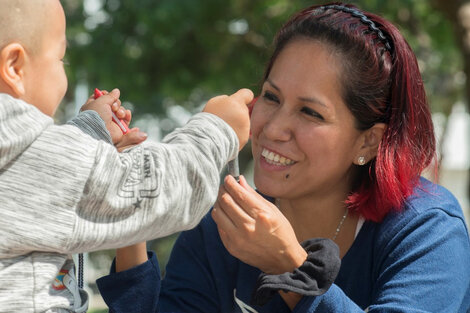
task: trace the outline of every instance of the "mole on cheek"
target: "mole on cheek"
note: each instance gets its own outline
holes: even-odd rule
[[[288,174],[284,177],[287,179],[289,178],[290,174]]]

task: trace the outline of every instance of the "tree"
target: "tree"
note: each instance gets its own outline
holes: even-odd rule
[[[470,1],[466,0],[435,0],[433,4],[447,16],[448,20],[452,22],[454,33],[463,61],[463,66],[466,79],[465,80],[465,98],[468,110],[470,113]],[[470,174],[469,176],[468,189],[467,193],[470,198]]]

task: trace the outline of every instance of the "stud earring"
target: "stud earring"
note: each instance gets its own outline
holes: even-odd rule
[[[357,164],[361,166],[363,165],[367,162],[365,162],[365,157],[363,156],[359,156],[357,162],[359,163]]]

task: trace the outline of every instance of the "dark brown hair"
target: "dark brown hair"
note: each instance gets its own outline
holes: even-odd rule
[[[281,28],[276,37],[274,51],[266,69],[264,79],[268,78],[271,69],[277,57],[286,45],[294,40],[305,38],[318,41],[330,47],[340,58],[344,74],[340,77],[342,84],[342,97],[355,118],[357,129],[365,130],[380,122],[386,123],[387,127],[379,147],[377,157],[366,165],[359,168],[359,178],[346,202],[350,209],[358,212],[367,219],[380,222],[389,211],[401,209],[406,198],[412,194],[419,181],[419,176],[435,157],[435,139],[431,117],[422,80],[415,55],[399,31],[393,24],[381,17],[361,10],[350,4],[333,3],[326,5],[309,7],[297,13]]]

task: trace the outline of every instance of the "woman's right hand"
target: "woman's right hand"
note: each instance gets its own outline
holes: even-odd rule
[[[279,209],[273,204],[265,199],[249,186],[244,177],[240,175],[240,185],[232,176],[227,176],[219,191],[219,195],[212,212],[212,216],[217,225],[222,242],[228,251],[234,256],[244,262],[259,269],[268,274],[278,274],[292,271],[302,265],[306,259],[307,254],[298,241],[291,225]]]

